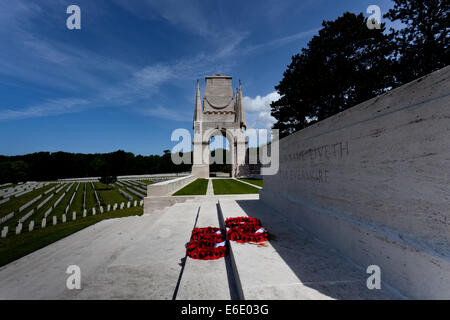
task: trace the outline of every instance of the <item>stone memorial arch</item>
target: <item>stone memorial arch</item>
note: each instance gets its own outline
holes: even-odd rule
[[[245,133],[246,125],[244,107],[242,101],[242,89],[240,81],[235,94],[232,84],[232,77],[217,74],[217,75],[205,77],[206,85],[202,104],[198,80],[197,83],[196,102],[195,106],[193,128],[194,132],[193,147],[193,159],[192,174],[197,177],[205,178],[209,178],[210,153],[209,146],[211,138],[215,136],[223,136],[227,139],[229,146],[229,151],[227,154],[226,163],[231,165],[231,177],[237,177],[245,175],[248,171],[248,165],[246,164],[247,152],[247,142]]]

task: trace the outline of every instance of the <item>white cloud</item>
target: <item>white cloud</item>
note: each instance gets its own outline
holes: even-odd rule
[[[243,97],[243,102],[247,117],[247,121],[249,128],[265,128],[270,129],[276,121],[276,119],[270,115],[271,110],[270,105],[273,101],[279,100],[280,95],[275,91],[263,96],[257,96],[253,98],[247,96]]]
[[[236,30],[236,26],[227,20],[217,22],[208,10],[198,1],[179,2],[158,0],[118,1],[120,5],[133,13],[146,16],[151,15],[153,19],[163,19],[182,28],[207,37],[211,50],[196,53],[191,56],[183,56],[176,60],[144,66],[138,66],[128,62],[123,62],[70,43],[48,38],[45,34],[37,34],[33,24],[34,18],[51,7],[50,3],[44,8],[41,2],[37,3],[20,0],[4,0],[0,5],[0,39],[4,40],[4,46],[0,47],[0,75],[4,75],[54,89],[63,89],[67,97],[63,99],[43,100],[27,106],[3,106],[0,101],[0,120],[27,118],[75,112],[101,106],[118,107],[142,102],[159,92],[161,87],[168,83],[177,85],[190,80],[201,78],[206,74],[229,73],[240,57],[254,53],[260,49],[277,47],[310,35],[312,30],[269,41],[248,47],[244,46],[244,40],[248,38],[249,33]],[[276,120],[270,116],[270,103],[280,97],[275,91],[265,96],[245,97],[244,101],[249,127],[270,127]],[[161,106],[144,113],[131,106],[130,110],[150,116],[181,121],[180,108],[167,110]],[[188,119],[193,115],[189,114]]]
[[[251,98],[247,96],[243,97],[243,101],[245,108],[247,112],[269,111],[270,111],[270,106],[271,102],[276,101],[280,98],[280,95],[275,91],[274,91],[262,97],[258,95],[254,98]]]
[[[76,99],[71,98],[67,99],[58,99],[48,100],[42,103],[30,106],[26,108],[17,110],[4,110],[0,111],[0,120],[4,120],[21,119],[64,114],[69,113],[78,112],[87,106],[89,103],[88,101],[81,99]]]
[[[272,40],[258,44],[244,48],[241,53],[245,54],[249,54],[258,51],[279,47],[304,38],[310,38],[320,30],[319,28],[315,28],[305,31],[303,31],[298,33]]]

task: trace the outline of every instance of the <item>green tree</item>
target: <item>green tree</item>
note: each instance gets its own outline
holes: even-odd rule
[[[397,21],[402,23],[404,27],[398,30],[391,29],[391,34],[397,59],[397,63],[394,66],[398,84],[405,83],[444,67],[448,65],[450,57],[449,46],[449,22],[450,2],[447,0],[394,0],[394,7],[383,16],[394,22]]]
[[[29,169],[28,165],[25,161],[19,160],[17,161],[11,162],[10,168],[12,177],[12,181],[10,181],[16,183],[19,182],[26,182],[29,174]]]
[[[117,182],[117,177],[115,176],[104,176],[100,178],[99,181],[104,184],[112,184],[116,182]]]
[[[273,127],[279,129],[282,137],[335,114],[382,93],[388,90],[393,85],[393,77],[390,71],[391,62],[390,57],[392,50],[388,37],[384,34],[385,28],[383,23],[380,29],[367,29],[366,18],[361,14],[357,15],[347,12],[340,17],[333,21],[324,21],[318,35],[313,37],[306,47],[302,49],[301,53],[293,56],[291,63],[285,72],[281,81],[275,88],[282,97],[271,104],[271,114],[278,120]]]

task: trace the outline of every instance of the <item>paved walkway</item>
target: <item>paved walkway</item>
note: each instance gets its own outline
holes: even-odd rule
[[[200,206],[195,203],[183,203],[183,206],[176,205],[167,209],[163,213],[157,214],[106,220],[80,231],[5,266],[0,269],[0,299],[161,299],[168,300],[172,299],[181,270],[181,262],[185,255],[185,244],[189,238]],[[69,265],[78,265],[81,270],[81,290],[68,290],[66,286],[68,275],[66,271]]]
[[[214,191],[211,177],[209,180],[208,178],[208,183],[206,195],[209,196],[210,196],[214,195]]]

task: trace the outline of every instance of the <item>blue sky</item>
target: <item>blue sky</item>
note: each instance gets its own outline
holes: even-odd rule
[[[322,20],[333,20],[346,11],[365,13],[367,7],[372,4],[379,5],[383,13],[393,6],[390,0],[373,1],[349,0],[258,1],[134,0],[1,0],[0,6],[0,154],[13,155],[44,151],[59,151],[89,153],[111,152],[120,149],[138,154],[162,154],[163,149],[170,149],[177,143],[170,141],[171,132],[177,128],[192,129],[196,79],[200,79],[201,89],[203,94],[205,75],[220,73],[232,76],[235,87],[239,78],[242,82],[248,126],[254,128],[267,128],[272,124],[269,103],[278,97],[273,87],[280,81],[292,55],[300,51],[321,26]],[[66,26],[66,7],[76,3],[81,9],[81,30],[68,30]]]

